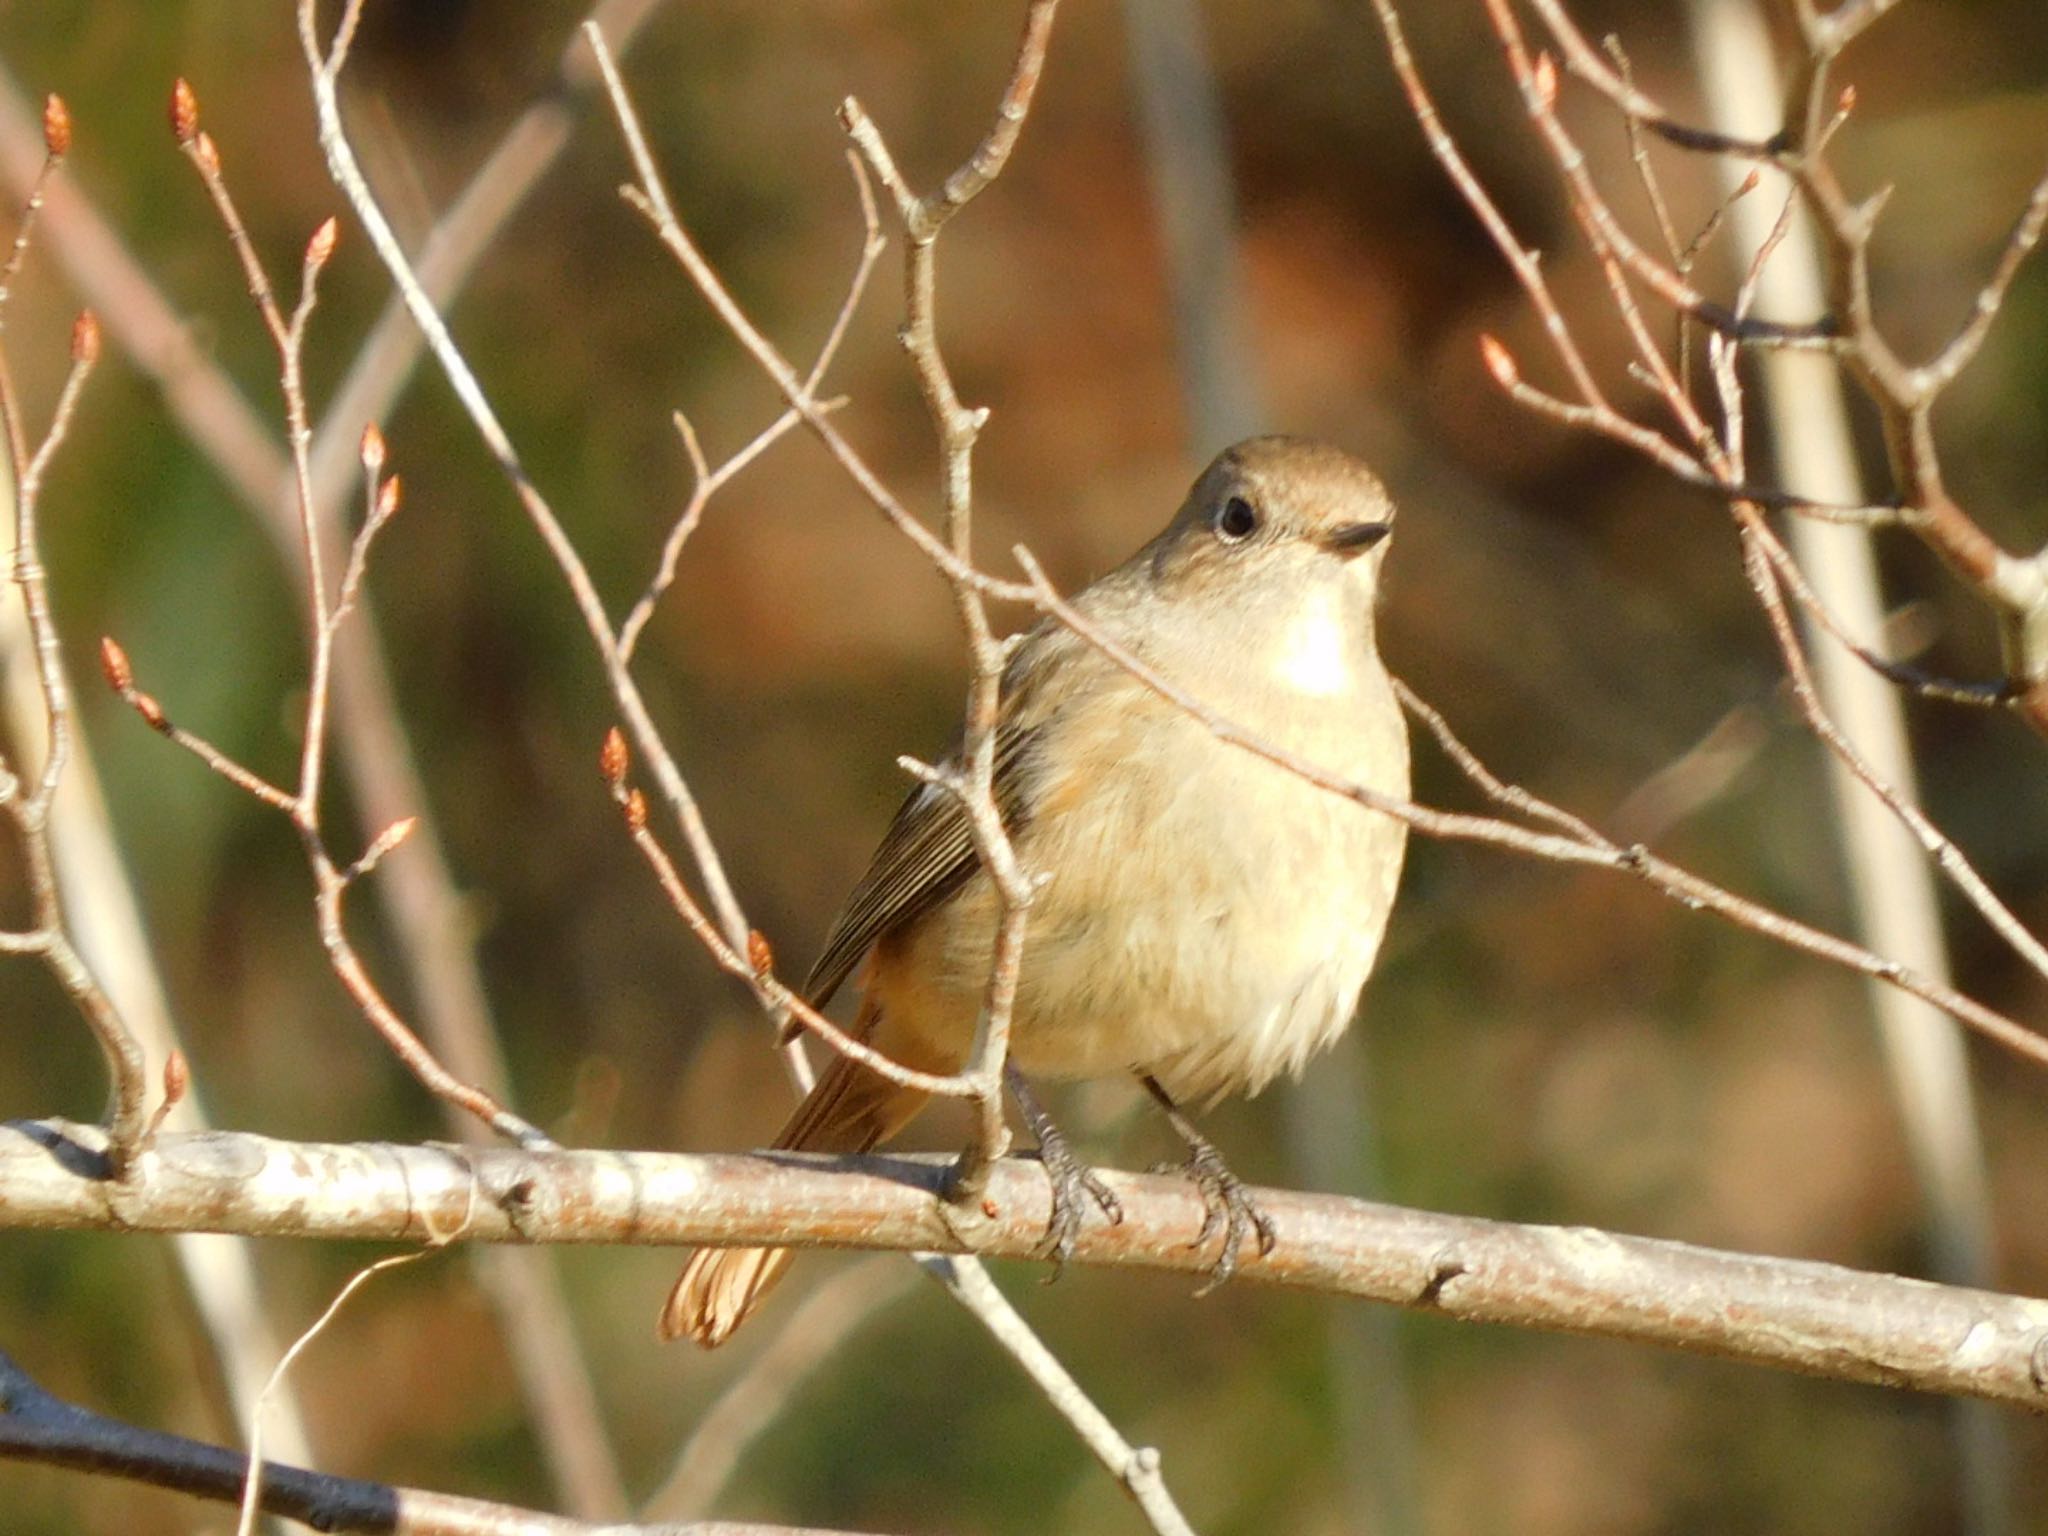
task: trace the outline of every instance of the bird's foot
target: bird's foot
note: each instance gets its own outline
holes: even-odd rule
[[[1163,1166],[1162,1172],[1179,1171],[1193,1181],[1203,1196],[1205,1208],[1203,1223],[1189,1247],[1200,1251],[1220,1232],[1223,1242],[1205,1283],[1196,1292],[1197,1297],[1206,1295],[1233,1277],[1246,1236],[1255,1232],[1260,1256],[1271,1254],[1277,1240],[1277,1230],[1271,1218],[1252,1198],[1248,1187],[1229,1169],[1214,1146],[1196,1134],[1190,1138],[1188,1156],[1182,1164]]]
[[[1085,1218],[1085,1203],[1092,1201],[1112,1227],[1123,1220],[1122,1203],[1098,1174],[1074,1155],[1062,1135],[1056,1132],[1040,1139],[1039,1156],[1045,1168],[1051,1189],[1051,1205],[1046,1232],[1036,1252],[1053,1262],[1045,1283],[1056,1281],[1074,1250]]]
[[[1046,1171],[1050,1187],[1050,1208],[1046,1232],[1036,1252],[1053,1260],[1045,1284],[1058,1279],[1076,1246],[1085,1216],[1085,1202],[1092,1201],[1111,1225],[1119,1225],[1124,1217],[1121,1203],[1105,1182],[1075,1154],[1022,1075],[1012,1067],[1005,1068],[1010,1090],[1028,1127],[1038,1143],[1038,1155]]]
[[[1139,1080],[1161,1107],[1189,1151],[1182,1165],[1166,1165],[1157,1171],[1182,1173],[1193,1181],[1202,1194],[1205,1207],[1204,1221],[1189,1247],[1200,1250],[1220,1231],[1223,1242],[1207,1282],[1196,1291],[1197,1296],[1207,1295],[1234,1275],[1245,1237],[1255,1232],[1260,1256],[1269,1255],[1277,1242],[1277,1230],[1271,1218],[1256,1204],[1245,1184],[1232,1173],[1213,1144],[1194,1126],[1155,1077],[1148,1073],[1139,1073]]]

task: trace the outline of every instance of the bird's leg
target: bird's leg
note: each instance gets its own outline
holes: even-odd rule
[[[1202,1296],[1228,1280],[1235,1271],[1242,1243],[1248,1231],[1256,1231],[1260,1256],[1270,1254],[1278,1237],[1271,1218],[1253,1201],[1245,1185],[1229,1170],[1216,1148],[1196,1128],[1152,1074],[1140,1072],[1139,1079],[1161,1108],[1190,1151],[1182,1169],[1196,1184],[1204,1198],[1206,1216],[1190,1247],[1201,1249],[1220,1228],[1224,1240],[1209,1281],[1195,1293]]]
[[[1011,1064],[1006,1063],[1004,1076],[1024,1122],[1034,1138],[1050,1184],[1051,1203],[1046,1235],[1039,1252],[1052,1258],[1053,1267],[1045,1283],[1058,1278],[1077,1241],[1083,1218],[1083,1196],[1092,1199],[1113,1226],[1123,1221],[1121,1202],[1102,1180],[1076,1156],[1022,1074]]]

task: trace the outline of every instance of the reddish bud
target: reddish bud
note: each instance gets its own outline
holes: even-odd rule
[[[1755,192],[1761,183],[1760,170],[1752,168],[1738,188],[1736,196],[1747,196]]]
[[[990,1220],[996,1220],[1001,1215],[1001,1208],[993,1197],[984,1196],[981,1201],[980,1206],[983,1215]]]
[[[1480,345],[1485,365],[1497,383],[1504,388],[1512,388],[1519,380],[1518,367],[1508,349],[1496,338],[1489,334],[1481,334]]]
[[[92,310],[84,310],[79,313],[74,322],[71,339],[71,355],[74,362],[89,365],[98,359],[101,343],[101,333],[99,324]]]
[[[43,130],[47,154],[52,158],[62,158],[71,147],[72,127],[68,108],[60,96],[52,93],[46,97],[43,116]]]
[[[189,1090],[190,1080],[188,1064],[181,1050],[172,1048],[165,1061],[162,1075],[163,1107],[166,1112],[181,1101]]]
[[[102,672],[110,687],[118,693],[125,695],[133,688],[133,682],[131,666],[123,648],[111,637],[103,637],[100,643],[100,656]]]
[[[1548,111],[1555,106],[1558,84],[1555,62],[1547,51],[1537,54],[1533,72],[1533,84],[1536,95],[1544,110]]]
[[[765,977],[772,972],[774,961],[773,950],[765,935],[756,929],[749,929],[747,949],[749,963],[757,977]]]
[[[625,806],[625,816],[629,829],[635,833],[643,832],[647,826],[648,815],[645,797],[639,789],[635,788],[628,795]]]
[[[160,732],[169,733],[169,723],[161,707],[153,697],[145,693],[132,692],[127,694],[128,699],[149,727]]]
[[[209,177],[218,177],[221,169],[220,158],[216,147],[209,134],[201,131],[191,145],[191,150],[197,161],[203,174]]]
[[[1844,116],[1854,111],[1857,99],[1856,90],[1854,84],[1844,85],[1838,100],[1838,112]]]
[[[616,726],[607,731],[601,746],[600,759],[600,768],[606,783],[616,786],[624,781],[630,765],[630,755],[623,734]]]
[[[365,427],[361,436],[359,450],[361,462],[372,475],[380,471],[386,459],[387,449],[386,441],[376,422],[369,422]]]
[[[316,229],[307,246],[306,260],[309,265],[316,266],[324,265],[331,257],[338,241],[338,221],[331,215]]]
[[[169,119],[175,136],[180,145],[191,146],[198,132],[199,110],[195,95],[185,78],[179,77],[174,82],[170,100]]]
[[[394,515],[400,504],[402,490],[401,477],[395,474],[386,479],[380,487],[374,515],[380,522]]]

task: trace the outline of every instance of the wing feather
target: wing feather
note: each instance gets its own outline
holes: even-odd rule
[[[920,784],[901,804],[863,876],[845,903],[803,988],[813,1004],[822,1008],[871,947],[892,930],[933,910],[966,883],[980,866],[967,817],[954,796],[933,786]],[[994,756],[994,795],[1006,827],[1014,837],[1027,821],[1030,762],[1040,734],[1028,700],[1034,690],[1020,680],[1034,676],[1026,657],[1033,651],[1066,637],[1041,631],[1030,637],[1006,671]],[[947,762],[958,762],[958,742]]]

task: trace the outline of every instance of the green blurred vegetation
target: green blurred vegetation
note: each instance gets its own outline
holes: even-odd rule
[[[1482,328],[1539,368],[1538,329],[1420,143],[1361,8],[1219,0],[1208,8],[1236,157],[1256,378],[1276,427],[1325,435],[1379,462],[1405,508],[1384,623],[1386,653],[1501,772],[1600,820],[1735,711],[1755,743],[1723,794],[1657,839],[1674,856],[1815,922],[1846,915],[1816,750],[1792,720],[1723,515],[1615,451],[1518,414],[1479,366]],[[1920,1216],[1857,983],[1611,879],[1421,842],[1365,1012],[1362,1092],[1388,1199],[1494,1216],[1572,1222],[1912,1272]],[[710,1149],[756,1145],[780,1122],[786,1092],[757,1022],[674,922],[620,836],[594,767],[610,706],[559,581],[436,374],[423,370],[386,426],[407,504],[374,560],[370,590],[528,1116],[604,1144]],[[945,590],[806,441],[792,437],[715,503],[645,644],[641,669],[755,921],[800,969],[903,787],[893,755],[931,750],[955,718],[962,665]],[[1183,429],[1166,295],[1114,7],[1075,3],[1062,18],[1041,101],[1010,172],[941,247],[942,334],[965,397],[994,411],[977,464],[984,551],[1025,538],[1064,583],[1104,570],[1161,522],[1210,450]],[[1429,1532],[1947,1531],[1957,1515],[1940,1405],[1643,1351],[1400,1318]],[[833,106],[858,93],[919,183],[947,169],[979,135],[1013,45],[1016,6],[668,5],[628,65],[680,207],[755,316],[800,354],[830,322],[859,238]],[[586,108],[572,146],[452,310],[456,332],[618,613],[640,589],[688,481],[668,413],[687,409],[716,457],[746,441],[774,400],[614,194],[625,167],[609,118]],[[438,1137],[439,1116],[345,1004],[323,964],[294,836],[91,689],[81,708],[202,1088],[222,1123],[304,1138]],[[30,90],[62,92],[76,120],[74,176],[250,399],[275,418],[275,368],[219,226],[163,123],[170,78],[190,78],[260,250],[281,276],[338,199],[322,171],[287,6],[0,2],[0,59]],[[304,661],[289,574],[129,361],[110,348],[45,498],[46,552],[73,667],[110,631],[172,713],[261,769],[285,772]],[[865,1324],[750,1452],[720,1511],[908,1532],[1136,1531],[1124,1499],[966,1319],[929,1286]],[[1158,1278],[1073,1273],[1049,1291],[1021,1268],[1003,1282],[1131,1438],[1161,1445],[1169,1479],[1205,1533],[1337,1532],[1354,1520],[1323,1303],[1237,1286],[1200,1302]],[[1928,346],[1959,319],[2048,148],[2048,18],[2037,0],[1902,6],[1847,61],[1860,104],[1838,154],[1852,187],[1899,184],[1879,242],[1881,306],[1908,346]],[[458,1257],[440,1256],[376,1282],[297,1368],[326,1469],[538,1504],[551,1501],[495,1327]],[[348,93],[373,172],[402,229],[416,239],[552,71],[580,5],[372,4]],[[0,1341],[54,1390],[143,1423],[230,1439],[165,1253],[152,1241],[0,1235]],[[629,1479],[643,1491],[774,1323],[713,1358],[646,1347],[671,1254],[570,1254],[562,1261]],[[2048,522],[2048,272],[2037,266],[1939,421],[1951,485],[1995,534],[2031,548]],[[2041,743],[2007,720],[1914,705],[1928,804],[2032,927],[2048,926],[2048,819]],[[1592,308],[1597,285],[1490,50],[1478,6],[1416,3],[1409,24],[1453,128],[1570,301]],[[849,431],[908,499],[933,505],[933,442],[900,356],[892,247],[835,374]],[[2048,1082],[1975,1046],[1992,1150],[2004,1287],[2048,1287]],[[96,1114],[103,1085],[89,1039],[39,973],[0,968],[0,1115]],[[128,1486],[0,1465],[8,1532],[224,1530],[223,1515]],[[1928,664],[1967,677],[1994,671],[1990,626],[1918,550],[1886,544],[1892,592],[1932,635]],[[386,295],[380,267],[347,219],[308,359],[318,407]],[[10,313],[9,359],[32,402],[53,396],[74,299],[45,253]],[[1580,6],[1589,33],[1620,26],[1646,86],[1689,103],[1688,52],[1677,7]],[[362,1252],[265,1248],[265,1287],[287,1336],[311,1320]],[[1286,1089],[1215,1117],[1216,1134],[1248,1177],[1293,1183]],[[1996,1006],[2038,1018],[2041,986],[1970,921],[1955,922],[1960,982]],[[1065,1107],[1104,1161],[1145,1162],[1166,1149],[1115,1093],[1084,1091]],[[1682,215],[1701,219],[1715,196],[1701,167],[1666,161]],[[2022,1489],[2048,1479],[2048,1434],[2014,1419]],[[1586,140],[1621,185],[1621,132],[1587,111]],[[1421,796],[1464,804],[1455,775],[1422,751]],[[356,903],[358,931],[396,991],[372,901]],[[1593,321],[1594,359],[1619,380],[1618,332]]]

